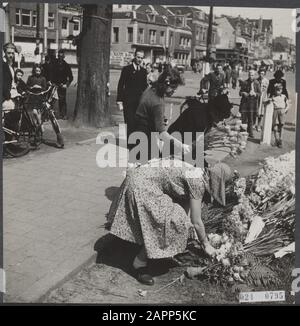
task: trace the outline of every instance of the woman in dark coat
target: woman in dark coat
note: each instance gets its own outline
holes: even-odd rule
[[[179,84],[181,84],[181,77],[179,72],[175,69],[168,67],[164,71],[159,77],[157,81],[144,91],[137,109],[135,119],[135,131],[141,133],[136,135],[138,139],[132,139],[134,144],[138,145],[131,150],[129,154],[130,156],[130,162],[136,161],[136,157],[133,157],[138,153],[137,148],[144,153],[138,156],[139,163],[145,163],[149,160],[155,157],[158,157],[159,151],[157,145],[158,140],[155,136],[167,143],[173,142],[175,146],[185,153],[190,152],[190,146],[186,145],[170,135],[167,131],[165,120],[165,96],[169,97],[173,95]],[[135,140],[139,140],[139,136],[143,137],[139,144]]]

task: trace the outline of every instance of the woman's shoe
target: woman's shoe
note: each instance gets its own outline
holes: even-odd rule
[[[277,145],[279,148],[282,148],[282,140],[278,140]]]
[[[141,283],[145,285],[150,285],[148,286],[154,285],[154,280],[150,274],[149,275],[148,268],[146,267],[142,267],[135,270],[136,272],[136,279]]]

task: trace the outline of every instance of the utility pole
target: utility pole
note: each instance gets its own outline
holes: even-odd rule
[[[48,29],[48,17],[49,7],[48,3],[44,3],[44,53],[45,57],[47,55],[48,39],[47,33]]]
[[[212,36],[213,18],[213,8],[214,7],[210,6],[209,21],[207,37],[207,52],[206,56],[207,62],[211,62],[213,58],[212,57]]]
[[[36,5],[36,48],[34,53],[36,58],[36,63],[40,63],[41,59],[40,61],[40,5],[38,2]]]
[[[210,6],[209,21],[209,23],[207,33],[206,53],[205,59],[202,71],[202,78],[209,73],[210,73],[210,63],[212,60],[212,34],[213,16],[213,8],[214,7]]]

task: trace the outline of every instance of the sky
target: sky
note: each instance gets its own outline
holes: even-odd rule
[[[295,34],[292,29],[292,26],[294,17],[292,15],[294,10],[290,9],[284,9],[262,8],[256,8],[218,7],[214,7],[214,14],[218,16],[222,14],[233,16],[241,15],[241,17],[253,19],[258,19],[261,15],[263,19],[273,19],[273,36],[278,36],[282,35],[291,38],[295,43]],[[209,14],[209,7],[198,7],[198,8],[203,10]]]

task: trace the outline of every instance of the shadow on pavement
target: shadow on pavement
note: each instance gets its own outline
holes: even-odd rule
[[[132,265],[134,260],[140,249],[140,246],[118,238],[111,234],[107,234],[102,237],[98,239],[94,246],[94,249],[97,253],[96,264],[102,264],[119,269],[131,276],[134,277],[136,276],[135,271]],[[171,269],[179,266],[171,259],[159,259],[155,260],[148,260],[149,270],[152,276],[160,276],[169,272],[170,268]]]

